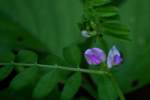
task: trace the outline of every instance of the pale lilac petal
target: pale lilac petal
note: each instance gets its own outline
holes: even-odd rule
[[[119,51],[116,47],[117,46],[113,46],[112,50],[113,54],[113,55],[117,55],[120,56],[120,52]]]
[[[113,63],[112,65],[113,57],[113,51],[111,49],[108,54],[107,60],[107,64],[108,68],[112,68],[112,67]]]
[[[114,45],[110,51],[109,51],[107,59],[107,64],[108,68],[112,68],[113,65],[119,65],[122,61],[123,60],[118,49],[117,49]]]

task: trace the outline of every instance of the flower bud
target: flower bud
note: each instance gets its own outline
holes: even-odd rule
[[[86,38],[89,38],[90,36],[89,32],[85,30],[82,30],[81,33],[82,36]]]

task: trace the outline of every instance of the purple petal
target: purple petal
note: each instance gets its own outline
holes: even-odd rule
[[[114,64],[117,65],[121,63],[122,61],[122,60],[121,56],[115,55],[114,58]]]
[[[87,64],[93,65],[97,65],[101,63],[103,61],[105,61],[105,57],[106,59],[105,54],[101,49],[97,48],[90,48],[92,49],[87,49],[84,54],[85,57],[87,62],[89,63]]]

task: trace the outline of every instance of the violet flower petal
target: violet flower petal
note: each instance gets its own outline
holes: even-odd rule
[[[106,57],[105,53],[103,52],[104,51],[98,48],[89,48],[91,49],[87,49],[84,54],[85,57],[88,64],[91,65],[96,65],[100,64],[100,63],[105,61]]]

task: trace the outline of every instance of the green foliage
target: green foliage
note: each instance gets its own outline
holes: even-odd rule
[[[8,98],[21,100],[32,99],[31,95],[37,99],[55,99],[59,100],[60,96],[63,100],[70,99],[77,99],[72,97],[74,97],[80,87],[87,91],[93,99],[102,100],[116,100],[118,95],[114,85],[110,78],[105,76],[98,76],[98,75],[91,77],[85,75],[82,76],[76,73],[69,76],[71,72],[65,71],[52,70],[49,68],[42,68],[36,65],[36,63],[46,64],[50,64],[50,66],[61,65],[65,66],[67,68],[74,67],[78,70],[77,66],[81,68],[88,68],[83,59],[83,51],[89,47],[94,46],[104,48],[105,52],[115,44],[120,46],[120,48],[124,55],[124,64],[117,68],[113,68],[112,71],[117,79],[121,88],[125,92],[129,92],[145,85],[149,83],[149,54],[150,49],[149,44],[149,1],[128,0],[127,4],[120,11],[114,2],[119,0],[82,0],[83,4],[80,0],[15,0],[0,0],[0,63],[9,63],[14,62],[35,64],[35,66],[28,66],[32,68],[26,68],[27,66],[15,66],[11,65],[7,66],[2,66],[0,69],[0,81],[4,80],[13,70],[18,71],[18,73],[11,82],[9,88],[15,95],[11,95],[8,91],[1,91],[0,96]],[[91,38],[85,40],[81,38],[80,31],[82,30],[86,30],[93,34]],[[129,35],[129,31],[128,27],[120,22],[119,11],[121,14],[121,18],[124,23],[129,24],[132,34],[130,39]],[[76,98],[80,100],[88,100],[88,97],[83,96]],[[63,91],[57,87],[59,83],[64,86]],[[138,86],[133,86],[134,81],[138,82]],[[132,42],[122,41],[120,40],[130,40],[132,38]],[[35,89],[24,90],[28,87],[31,87]],[[78,43],[82,46],[77,47]],[[99,70],[101,69],[93,68],[95,70]],[[84,80],[84,84],[80,82]],[[21,91],[20,94],[16,90]],[[57,96],[53,97],[56,93]],[[142,58],[142,60],[138,58]]]
[[[4,11],[10,15],[11,16],[12,16],[13,20],[16,20],[19,25],[20,25],[29,32],[40,41],[48,48],[48,51],[50,51],[56,55],[61,56],[62,54],[62,49],[67,46],[74,42],[78,41],[80,37],[79,31],[77,28],[76,22],[77,23],[78,23],[81,17],[82,9],[81,3],[79,1],[69,0],[43,0],[41,4],[41,1],[39,0],[12,0],[14,1],[6,0],[1,0],[0,3],[0,10]],[[15,15],[15,19],[14,17]]]
[[[82,30],[86,30],[91,33],[94,38],[94,36],[101,37],[103,34],[104,36],[106,35],[114,37],[118,39],[130,40],[129,39],[129,30],[126,26],[121,24],[119,16],[119,11],[118,7],[112,4],[111,5],[112,1],[108,0],[99,0],[87,1],[85,0],[85,3],[84,16],[82,20],[83,20],[80,26]],[[127,30],[124,30],[125,29]]]
[[[11,82],[10,84],[10,88],[14,89],[15,90],[19,90],[25,87],[30,85],[35,81],[36,81],[38,73],[38,69],[35,65],[35,67],[28,68],[24,70],[24,71],[19,73]]]
[[[117,37],[118,39],[122,39],[129,40],[128,34],[129,32],[129,28],[128,30],[127,26],[121,24],[116,22],[106,22],[108,23],[103,23],[103,29],[104,33],[108,35]]]
[[[45,97],[46,96],[55,88],[58,83],[60,79],[59,72],[58,70],[53,70],[49,72],[40,79],[38,83],[35,87],[34,91],[33,92],[33,97],[38,99],[41,98]]]
[[[127,1],[121,8],[120,14],[122,17],[122,22],[127,24],[131,29],[132,30],[130,30],[132,34],[131,35],[132,41],[129,43],[125,43],[123,52],[125,53],[124,58],[126,58],[124,63],[122,67],[118,68],[117,71],[115,71],[116,76],[120,85],[121,86],[123,91],[127,93],[133,91],[146,85],[150,83],[150,75],[149,73],[150,69],[149,65],[150,65],[149,59],[150,45],[149,46],[150,40],[149,41],[150,33],[149,35],[150,30],[149,25],[150,25],[149,20],[150,12],[149,14],[150,9],[149,5],[150,1],[148,0],[141,1],[133,0],[127,0]],[[137,84],[134,84],[135,83]]]
[[[81,61],[81,52],[78,46],[73,46],[75,45],[71,46],[70,46],[63,49],[63,55],[65,59],[70,65],[75,66],[79,66],[79,65]]]
[[[96,9],[97,13],[98,12],[100,13],[96,16],[99,17],[111,17],[117,15],[118,15],[118,8],[114,6],[107,6],[105,7],[106,6],[99,8]]]
[[[100,6],[111,2],[111,0],[94,0],[92,1],[88,0],[84,0],[85,2],[86,3],[90,5],[96,6],[96,5]]]
[[[5,48],[1,48],[0,51],[0,62],[13,62],[15,58],[15,55],[9,50]],[[12,71],[13,70],[13,66],[11,65],[8,65],[0,67],[0,81],[1,81],[7,77]]]
[[[28,50],[20,50],[16,57],[16,59],[18,62],[27,63],[37,63],[38,57],[36,53]]]
[[[110,78],[110,77],[102,75],[103,76],[99,76],[99,80],[97,81],[99,81],[98,88],[98,93],[99,99],[97,100],[117,100],[118,95],[117,92],[116,88],[115,88],[113,83],[111,79]]]
[[[76,93],[79,89],[81,84],[81,73],[77,72],[78,73],[75,73],[70,77],[69,78],[66,82],[61,95],[61,100],[71,100]]]
[[[1,81],[7,77],[12,71],[13,70],[13,66],[12,65],[8,65],[6,66],[2,66],[4,67],[0,68],[0,81]]]
[[[53,54],[43,54],[43,56],[39,56],[41,57],[37,59],[39,59],[39,63],[45,64],[58,65],[56,64],[61,65],[65,65],[66,63],[64,60],[57,56]]]
[[[90,80],[86,79],[82,79],[82,86],[90,95],[91,96],[94,98],[95,98],[97,97],[96,93],[97,95],[97,91],[95,91],[94,87],[90,84]]]
[[[14,58],[15,60],[15,55],[8,49],[3,48],[5,49],[1,48],[0,51],[0,61],[3,62],[13,62]]]

